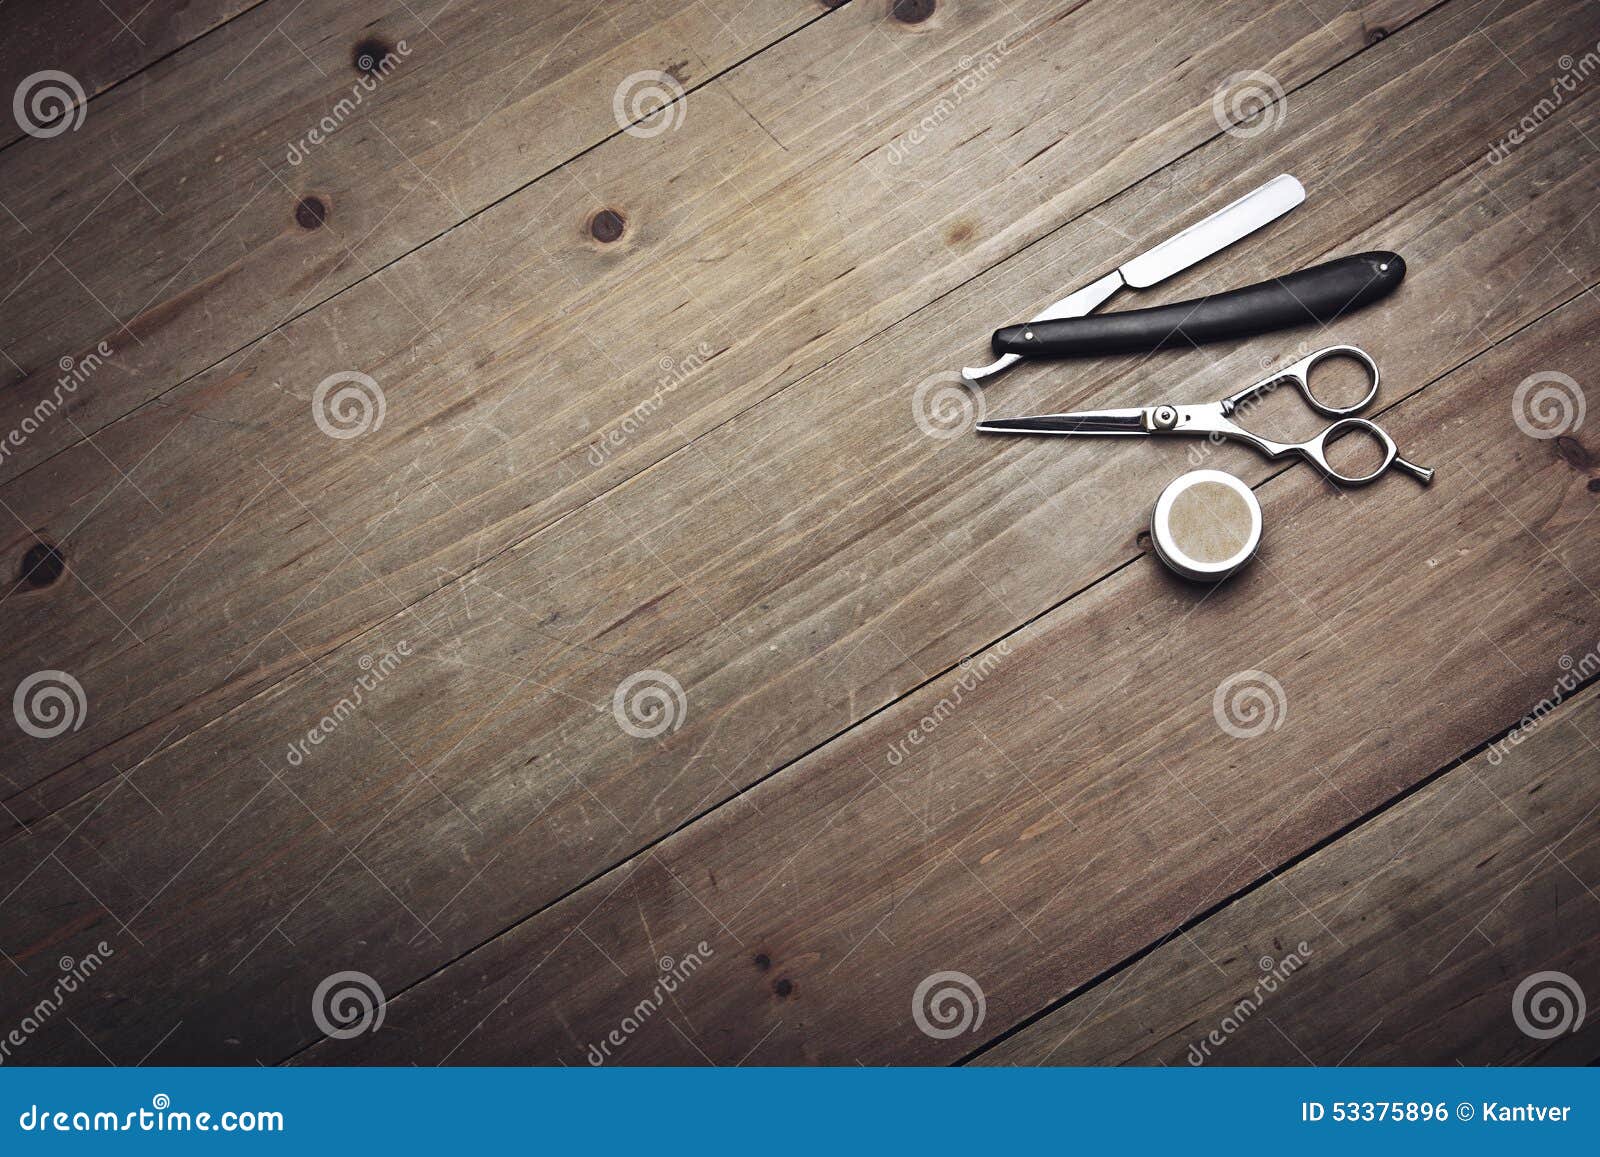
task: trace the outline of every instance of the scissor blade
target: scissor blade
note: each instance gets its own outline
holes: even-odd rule
[[[980,433],[1059,435],[1140,435],[1148,433],[1144,408],[1127,408],[997,419],[980,422],[975,429]]]

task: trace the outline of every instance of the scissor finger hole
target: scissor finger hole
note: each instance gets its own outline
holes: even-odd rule
[[[1358,408],[1371,394],[1374,384],[1374,375],[1368,364],[1352,353],[1339,351],[1320,358],[1307,367],[1306,374],[1308,390],[1317,401],[1328,408],[1340,410]]]
[[[1331,428],[1322,445],[1323,456],[1335,472],[1347,478],[1366,478],[1382,470],[1386,464],[1388,448],[1377,433],[1363,422],[1346,422]]]

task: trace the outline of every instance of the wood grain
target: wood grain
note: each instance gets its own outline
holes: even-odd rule
[[[1593,774],[1600,754],[1600,694],[1592,687],[1574,697],[1553,686],[1545,696],[1560,707],[1492,746],[1362,826],[1086,991],[977,1059],[984,1064],[1450,1064],[1590,1063],[1600,1051],[1600,1026],[1590,1017],[1574,1031],[1541,1037],[1522,1032],[1512,1014],[1517,990],[1536,971],[1562,970],[1590,995],[1600,983],[1600,902],[1591,885],[1600,875],[1600,780]],[[1595,667],[1596,651],[1569,655],[1568,685]],[[1529,1020],[1536,1030],[1556,1026]]]
[[[643,71],[667,73],[688,90],[827,11],[810,0],[716,0],[677,7],[641,0],[442,7],[427,24],[411,9],[381,0],[329,3],[270,0],[95,101],[93,113],[75,133],[51,140],[24,140],[0,156],[0,197],[14,214],[0,218],[1,345],[9,355],[0,422],[7,431],[55,389],[60,357],[83,358],[103,340],[114,354],[69,396],[71,422],[50,421],[6,458],[5,477],[94,432],[425,244],[620,130],[611,96],[627,78]],[[433,266],[433,283],[393,296],[379,284],[364,308],[399,312],[394,324],[414,337],[451,302],[463,279]],[[522,215],[549,211],[549,195],[522,199]],[[393,63],[363,69],[363,58]]]
[[[1106,134],[1128,114],[1118,103],[1085,120],[1071,102],[1096,72],[1092,61],[1060,69],[1074,36],[1104,32],[1120,50],[1138,51],[1133,24],[1049,24],[1005,61],[1063,96],[1053,126],[1075,144],[1047,150],[1018,173],[999,153],[927,146],[906,164],[928,187],[904,177],[894,189],[860,160],[863,133],[883,153],[904,131],[887,109],[865,130],[847,89],[839,118],[818,117],[828,165],[773,143],[717,83],[671,139],[616,138],[554,177],[636,190],[613,199],[638,231],[617,253],[573,233],[583,217],[531,222],[514,199],[452,237],[300,320],[288,345],[231,374],[220,367],[0,491],[15,519],[7,546],[18,557],[40,537],[64,546],[75,578],[31,602],[2,662],[6,673],[77,664],[90,652],[115,705],[44,753],[27,750],[35,796],[7,801],[26,820],[110,777],[112,765],[136,762],[438,588],[456,582],[586,503],[585,537],[607,544],[619,529],[601,494],[833,357],[1045,229],[1037,182],[1076,172],[1086,148],[1105,165],[1045,202],[1082,209],[1218,130],[1204,94],[1254,55],[1255,41],[1209,45],[1210,25],[1189,32],[1206,65],[1179,87],[1131,71],[1124,83],[1151,136],[1129,157]],[[1061,235],[1047,257],[960,295],[965,318],[946,307],[922,333],[939,335],[879,378],[901,390],[966,357],[985,317],[1019,312],[1097,262],[1114,263],[1129,237],[1167,229],[1197,206],[1187,183],[1154,201],[1142,190]],[[310,393],[327,373],[355,365],[374,373],[392,402],[387,424],[358,441],[323,439],[310,422]],[[942,63],[926,80],[918,61],[901,68],[903,104],[931,103],[959,61],[1003,33],[989,14],[945,40],[914,32],[905,47]],[[1039,131],[997,81],[994,96],[967,100],[940,130],[951,143],[987,125]],[[1322,28],[1297,1],[1253,33],[1274,44],[1298,34],[1354,52],[1366,34],[1347,17]],[[450,338],[420,335],[389,295],[418,288],[417,311],[439,281],[474,285],[449,312]],[[1281,163],[1259,137],[1260,158],[1246,178],[1236,157],[1203,174],[1219,186],[1202,205],[1215,208]],[[772,67],[811,74],[810,38],[858,34],[843,11],[785,42]],[[726,468],[691,449],[668,488],[722,486]],[[742,147],[742,166],[769,183],[731,195],[713,150]],[[966,250],[930,262],[920,245],[983,213]],[[1438,148],[1404,184],[1414,195],[1462,161]],[[1257,251],[1255,261],[1297,262],[1329,238],[1288,231],[1299,245]],[[954,206],[936,179],[975,181],[994,175],[991,195]],[[747,240],[777,233],[808,243],[818,260],[792,260],[789,248]],[[571,271],[578,302],[551,305],[550,278]],[[871,208],[844,234],[829,205],[859,201]],[[1338,227],[1357,231],[1380,210],[1362,198]],[[484,273],[485,246],[531,264]],[[1507,60],[1470,50],[1465,65],[1517,74]],[[654,318],[659,330],[603,327],[606,316]],[[716,275],[690,290],[671,269],[715,268]],[[875,418],[904,437],[906,409],[890,407]],[[1318,157],[1332,164],[1348,143],[1325,133]],[[1371,50],[1401,61],[1400,37]],[[634,409],[660,395],[661,405],[640,422]],[[681,574],[696,552],[665,562]],[[118,463],[141,462],[124,485]],[[709,363],[681,373],[704,350]],[[553,270],[539,254],[562,254]]]
[[[1013,123],[975,99],[896,171],[924,175],[904,222],[872,201],[861,228],[908,239],[857,279],[845,263],[870,256],[853,222],[806,220],[824,256],[795,274],[753,251],[765,215],[868,188],[836,144],[861,114],[851,95],[813,121],[719,113],[779,175],[741,211],[724,181],[700,185],[707,151],[681,156],[694,116],[654,155],[624,137],[579,160],[612,180],[662,182],[642,221],[711,223],[649,255],[715,256],[731,275],[694,286],[754,325],[669,392],[662,411],[597,467],[583,459],[661,374],[650,329],[607,338],[632,377],[598,382],[576,336],[553,353],[534,343],[548,299],[511,318],[485,294],[464,313],[486,344],[442,351],[405,382],[381,439],[339,444],[305,436],[307,396],[258,386],[373,329],[368,283],[307,316],[306,351],[255,374],[205,377],[96,438],[119,462],[171,437],[136,474],[159,515],[125,485],[114,492],[66,583],[13,595],[31,617],[9,662],[20,672],[63,654],[92,681],[91,736],[23,752],[11,839],[0,853],[10,955],[29,966],[110,930],[121,938],[117,994],[77,1022],[137,1057],[275,1061],[316,1037],[307,992],[335,968],[366,965],[394,995],[430,973],[392,1046],[436,1047],[450,1006],[469,1022],[517,955],[563,920],[563,954],[595,934],[569,918],[619,877],[607,877],[456,964],[451,962],[667,831],[706,873],[616,894],[670,933],[727,873],[767,945],[735,962],[819,1034],[811,1044],[773,1025],[775,1055],[844,1055],[914,1029],[860,1014],[869,990],[846,992],[809,1022],[820,980],[802,944],[906,897],[912,851],[899,806],[833,831],[817,809],[843,804],[851,746],[919,707],[917,698],[828,740],[1083,587],[1087,621],[1108,604],[1097,592],[1138,572],[1134,534],[1150,478],[1185,461],[1181,446],[1124,455],[926,438],[912,419],[910,389],[933,368],[968,361],[997,314],[1011,317],[1287,166],[1330,197],[1169,290],[1172,297],[1381,242],[1414,257],[1412,280],[1387,311],[1354,318],[1338,335],[1375,349],[1400,397],[1468,360],[1595,280],[1591,97],[1570,105],[1500,168],[1481,167],[1483,110],[1432,99],[1442,78],[1510,103],[1540,90],[1542,61],[1582,28],[1568,9],[1534,5],[1497,20],[1491,7],[1450,5],[1291,96],[1294,137],[1220,137],[1164,169],[1162,151],[1204,131],[1214,75],[1251,59],[1251,42],[1208,47],[1205,81],[1174,97],[1175,126],[1149,128],[1130,157],[1095,127],[1129,112],[1082,97],[1089,67],[1058,83],[1093,113],[1064,148],[1038,138],[1024,180],[1077,173],[1086,149],[1105,149],[1103,166],[1068,195],[1093,214],[1026,244],[1051,207],[1017,213],[1024,192],[1002,185],[993,219],[948,199],[963,135]],[[1176,356],[1139,375],[1136,361],[1012,373],[992,395],[1009,407],[1083,399],[1152,399],[1255,377],[1301,334],[1231,352]],[[31,526],[82,515],[116,480],[90,445],[35,468],[6,493]],[[580,1056],[617,993],[589,974],[558,1048],[542,1017],[568,1015],[542,977],[517,997],[522,1057]],[[969,801],[1009,785],[1004,768],[945,762],[897,766],[924,824],[973,827]],[[620,732],[611,693],[633,671],[664,667],[687,688],[684,725],[653,743]],[[628,317],[695,309],[695,296],[663,279],[609,283],[577,308]],[[1493,683],[1477,716],[1445,711],[1415,761],[1354,788],[1377,800],[1525,686]],[[299,761],[285,755],[362,677],[361,659],[394,654],[399,666]],[[1066,670],[1082,728],[1110,750],[1119,710],[1083,706],[1077,682],[1108,688],[1116,659],[1106,651]],[[1005,917],[985,891],[930,919],[950,936],[983,942]],[[991,1008],[992,1029],[1038,1010],[1064,990],[1037,970],[1018,973],[1016,1008]],[[1201,668],[1156,654],[1145,665],[1166,674],[1142,704],[1183,702]],[[647,226],[611,254],[587,239],[594,267],[637,272],[657,238]],[[1354,28],[1348,15],[1285,52],[1310,74]],[[1142,946],[1181,898],[1168,893],[1133,912],[1124,936]],[[1564,593],[1548,590],[1511,650],[1524,660],[1559,628],[1539,619]],[[822,833],[793,866],[817,893],[802,900],[786,878],[759,889],[808,829]],[[828,19],[772,50],[804,77]],[[1050,871],[1027,858],[996,890],[1036,898]],[[448,426],[484,382],[506,413]],[[905,136],[908,99],[867,133],[881,151]],[[1106,932],[1070,964],[1107,968],[1124,942]],[[973,241],[984,253],[932,262],[913,243],[937,234],[952,252]],[[38,1043],[42,1056],[87,1056],[88,1045],[64,1031]],[[1328,816],[1285,830],[1267,854],[1293,854]],[[1092,199],[1150,162],[1157,175],[1100,206]],[[1012,53],[1032,86],[1062,55]],[[523,396],[515,377],[546,365],[570,372]],[[711,1054],[763,1043],[730,1020]],[[1216,459],[1260,482],[1270,468],[1230,449]],[[821,751],[717,809],[716,805],[820,743]],[[513,1055],[499,1029],[461,1055]],[[907,282],[906,297],[863,309],[858,299]],[[963,275],[1017,254],[948,293],[944,262]],[[516,249],[489,219],[476,248]],[[1395,162],[1375,174],[1362,156],[1378,140]],[[1365,542],[1398,555],[1398,521]],[[607,968],[608,933],[576,972]],[[815,136],[829,143],[793,172],[785,166]],[[126,630],[89,587],[137,616]],[[551,415],[591,422],[575,443]],[[988,221],[1029,222],[991,244]],[[1411,450],[1439,431],[1394,428]],[[768,368],[773,342],[800,352]],[[1148,615],[1127,627],[1160,641]],[[1153,81],[1118,77],[1141,99]],[[436,365],[458,375],[440,397]],[[614,929],[633,954],[638,927]],[[613,199],[638,229],[633,199]]]
[[[624,1063],[867,1063],[953,1060],[1404,790],[1518,718],[1600,634],[1590,468],[1516,428],[1505,388],[1537,366],[1563,365],[1580,378],[1600,370],[1596,301],[1587,294],[1383,415],[1386,428],[1441,473],[1432,490],[1398,477],[1341,499],[1307,469],[1287,470],[1261,487],[1267,536],[1253,576],[1208,595],[1169,577],[1149,558],[1127,567],[753,790],[391,1002],[383,1033],[314,1046],[313,1060],[580,1063],[654,988],[659,959],[698,951],[705,963],[615,1054]],[[987,1012],[977,1035],[936,1039],[919,1030],[911,1010],[919,982],[943,970],[964,973],[983,989]],[[1240,672],[1267,673],[1281,686],[1251,736],[1237,738],[1214,718],[1214,691]],[[1553,802],[1569,828],[1579,815]]]
[[[149,3],[141,0],[15,0],[0,7],[0,92],[11,95],[26,78],[43,69],[65,71],[80,84],[89,100],[264,0],[189,0],[183,4]],[[25,133],[12,119],[0,125],[0,149],[22,138]]]

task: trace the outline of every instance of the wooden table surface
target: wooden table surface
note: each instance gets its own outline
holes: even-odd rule
[[[0,564],[5,567],[0,740],[0,1059],[7,1063],[1010,1063],[1279,1064],[1593,1062],[1600,1051],[1600,593],[1600,416],[1583,412],[1600,378],[1600,4],[1593,0],[971,1],[555,0],[543,4],[300,0],[43,0],[0,7],[0,78],[15,100],[0,141]],[[1202,349],[1022,366],[972,392],[954,370],[987,360],[987,336],[1283,171],[1305,183],[1306,204],[1215,258],[1111,308],[1179,300],[1368,249],[1400,251],[1410,272],[1395,297],[1340,321]],[[1356,491],[1234,445],[975,438],[976,415],[1215,398],[1333,341],[1369,349],[1384,371],[1375,416],[1435,484],[1392,475]],[[1162,485],[1202,461],[1254,486],[1266,520],[1259,558],[1220,588],[1192,587],[1161,569],[1143,529]],[[1250,422],[1298,438],[1321,425],[1284,391]]]

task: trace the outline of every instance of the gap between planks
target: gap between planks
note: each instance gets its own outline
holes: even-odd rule
[[[137,67],[89,94],[81,107],[87,110],[94,101],[111,92],[157,65],[222,30],[234,21],[269,2],[271,0],[254,0],[215,24],[200,31],[188,39],[145,61]],[[28,134],[19,131],[12,138],[0,143],[0,157],[8,150],[25,139]],[[137,20],[138,14],[133,19]]]
[[[1112,964],[1053,1001],[972,1049],[952,1064],[970,1065],[1008,1040],[1019,1035],[1081,997],[1132,968],[1175,939],[1191,931],[1244,900],[1289,871],[1409,800],[1506,739],[1509,735],[1524,728],[1525,719],[1519,719],[1399,792],[1212,904],[1126,957]],[[1576,703],[1600,682],[1600,673],[1595,673],[1564,695],[1563,702]]]
[[[95,434],[160,401],[174,391],[199,378],[310,314],[471,222],[513,197],[560,172],[589,153],[622,135],[641,120],[658,113],[658,109],[592,142],[566,158],[474,210],[386,262],[368,267],[364,274],[325,297],[286,317],[205,366],[171,384],[129,410],[82,437],[63,445],[6,480],[7,485],[20,480],[39,467],[80,446]],[[825,9],[813,18],[684,90],[684,95],[660,107],[666,108],[685,100],[690,93],[699,91],[849,4],[852,0],[845,0],[834,7]]]
[[[1582,291],[1572,298],[1568,300],[1563,308],[1568,307],[1573,307],[1573,302],[1579,301],[1579,299],[1584,298],[1589,291],[1585,287]],[[1470,736],[1475,736],[1475,731],[1470,731],[1462,730],[1462,734],[1457,737],[1466,743],[1473,740],[1468,738]],[[1430,762],[1423,766],[1430,769],[1438,766],[1438,763],[1436,759],[1435,762]],[[1444,752],[1435,752],[1439,760],[1446,759]],[[605,906],[605,901],[601,901],[603,902],[599,904],[591,911],[597,911],[601,907]],[[1419,394],[1421,394],[1421,390],[1416,390],[1410,397],[1418,397]],[[1156,930],[1155,933],[1150,933],[1151,938],[1158,938],[1159,933]],[[1422,773],[1422,775],[1427,775],[1427,771],[1422,770],[1422,768],[1418,768],[1418,773]],[[1518,326],[1518,333],[1523,330],[1527,326]],[[554,954],[555,949],[550,949],[550,953]],[[1469,363],[1476,359],[1474,358],[1469,358]],[[1446,655],[1450,655],[1451,651],[1446,651]],[[702,850],[704,850],[704,842],[700,842],[702,843]],[[538,966],[533,970],[538,972]],[[1549,317],[1549,313],[1543,316],[1545,317]],[[565,943],[565,939],[564,937],[562,943]],[[1395,787],[1395,791],[1397,791],[1398,787]],[[583,918],[587,920],[587,915]],[[519,982],[517,987],[521,987]],[[670,866],[668,870],[670,875]],[[557,944],[557,947],[560,947],[560,944]],[[1424,402],[1424,406],[1426,406],[1426,402]],[[501,1003],[505,1003],[503,999]],[[582,921],[578,923],[581,925]],[[675,874],[673,874],[675,880]],[[626,883],[626,880],[623,881]],[[621,885],[618,886],[621,888]],[[504,954],[501,955],[504,957]],[[522,979],[526,979],[526,977]],[[1531,345],[1531,338],[1530,343]],[[1554,312],[1554,310],[1551,311]],[[1290,846],[1293,847],[1293,845]],[[762,886],[765,887],[765,885]],[[592,912],[589,913],[592,914]],[[648,935],[648,933],[645,934]],[[554,938],[554,936],[551,937]]]
[[[966,1064],[1101,982],[1137,962],[1167,942],[1243,898],[1273,878],[1386,811],[1466,762],[1515,728],[1515,724],[1491,736],[1321,840],[1206,909],[1011,1028],[953,1063]],[[936,681],[950,676],[960,662],[948,666],[763,775],[586,878],[442,964],[421,975],[388,998],[393,1001],[586,888],[632,860],[650,853],[656,847],[752,792],[808,756],[832,744]],[[1504,344],[1600,287],[1600,280],[1583,287],[1494,342],[1371,414],[1374,420],[1490,354]],[[1132,566],[1150,552],[1142,550],[1028,619],[972,651],[965,659],[992,649]],[[1251,488],[1256,490],[1295,467],[1293,462],[1273,471]],[[277,1062],[288,1064],[321,1042],[312,1040]],[[1567,698],[1578,695],[1600,678],[1593,676]]]
[[[352,635],[331,639],[326,647],[308,656],[305,661],[286,670],[281,676],[217,714],[200,722],[169,743],[164,741],[126,770],[130,774],[190,736],[198,734],[243,707],[269,694],[345,646],[372,635],[442,593],[452,591],[497,560],[521,548],[573,516],[602,503],[623,486],[637,482],[686,451],[697,448],[704,439],[828,369],[841,359],[922,313],[951,295],[1006,265],[1023,257],[1037,246],[1084,219],[1092,219],[1094,214],[1115,200],[1150,183],[1162,173],[1191,156],[1213,145],[1227,133],[1219,128],[1216,132],[1177,154],[1158,168],[1104,196],[1080,212],[1067,217],[1018,249],[978,269],[970,276],[953,285],[899,317],[889,320],[803,374],[751,402],[655,460],[646,463],[583,501],[489,553],[439,586],[426,591],[385,618]],[[620,129],[577,152],[571,157],[471,214],[391,261],[376,268],[337,292],[289,318],[208,366],[183,379],[100,428],[104,429],[140,412],[146,405],[159,404],[167,394],[198,378],[296,320],[321,308],[368,279],[429,245],[490,209],[562,169],[622,133]],[[1383,38],[1375,42],[1367,42],[1355,51],[1285,92],[1285,101],[1289,95],[1303,92],[1324,78],[1362,60],[1368,52],[1397,39],[1397,34],[1412,27],[1446,7],[1450,0],[1441,0],[1403,23],[1398,24]],[[830,12],[845,7],[841,3],[745,57],[685,92],[698,91],[819,21]],[[817,744],[777,767],[764,779],[776,774],[798,759],[827,744],[926,684],[920,683],[866,715],[861,716]],[[129,732],[111,738],[54,773],[59,775],[79,766],[129,738],[135,732]],[[1080,587],[1064,599],[1043,611],[1041,615],[1084,592],[1136,560],[1136,555]],[[6,484],[14,483],[57,456],[82,445],[87,437],[66,445],[20,472]],[[101,785],[93,783],[81,792],[38,816],[35,821],[46,819],[84,799]],[[763,780],[758,780],[663,835],[663,839],[721,806],[736,799]],[[1059,20],[1083,9],[1094,0],[1085,0],[1054,18]],[[159,729],[163,720],[152,720],[137,729]],[[577,886],[581,887],[617,865],[612,865]],[[1410,201],[1395,205],[1390,212],[1400,212]],[[190,704],[184,703],[168,714],[177,714]],[[1460,367],[1454,365],[1439,378]],[[971,653],[975,654],[986,648],[980,647]],[[1323,252],[1330,253],[1337,245]],[[1416,197],[1425,195],[1424,189]]]

